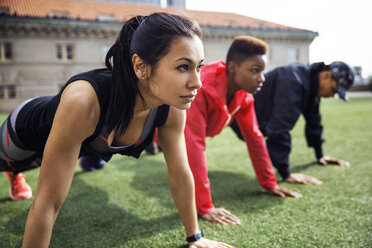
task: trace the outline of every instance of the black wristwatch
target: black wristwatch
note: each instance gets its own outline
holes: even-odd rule
[[[186,240],[188,243],[197,241],[198,240],[202,238],[203,236],[204,238],[204,236],[202,231],[199,231],[201,232],[196,233],[193,235],[186,238]]]

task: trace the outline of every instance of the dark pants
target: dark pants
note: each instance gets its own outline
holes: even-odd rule
[[[27,170],[32,169],[41,165],[41,156],[42,152],[33,151],[26,148],[18,138],[15,130],[15,126],[18,114],[24,105],[31,100],[27,100],[20,105],[14,110],[0,127],[0,171],[11,171],[15,173]]]

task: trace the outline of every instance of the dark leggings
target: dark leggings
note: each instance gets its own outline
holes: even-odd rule
[[[31,99],[26,101],[21,104],[14,110],[0,127],[0,171],[11,171],[16,173],[34,168],[40,166],[41,162],[41,153],[36,151],[29,150],[24,146],[17,136],[15,128],[17,117],[20,111]]]

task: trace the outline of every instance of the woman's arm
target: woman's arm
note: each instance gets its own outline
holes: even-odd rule
[[[199,232],[195,202],[194,181],[188,164],[185,143],[183,130],[185,125],[186,116],[186,112],[171,107],[166,124],[163,127],[159,128],[159,139],[168,168],[168,177],[173,197],[186,231],[187,236],[189,236]]]
[[[44,151],[43,158],[33,204],[28,215],[22,247],[48,247],[54,223],[57,217],[59,211],[69,191],[82,142],[94,132],[100,115],[100,110],[98,100],[94,90],[90,84],[84,81],[76,81],[68,86],[63,92]]]
[[[184,131],[186,116],[186,112],[183,110],[176,109],[171,106],[167,121],[163,127],[159,128],[159,139],[168,169],[168,177],[174,201],[178,210],[186,232],[186,236],[191,236],[199,232],[199,230],[195,200],[194,183],[192,174],[188,164],[186,149],[185,144]],[[196,242],[190,243],[193,247],[232,247],[226,244],[217,242],[202,238]]]

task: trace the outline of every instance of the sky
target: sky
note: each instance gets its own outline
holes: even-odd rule
[[[362,77],[372,76],[372,0],[262,0],[186,0],[186,8],[192,10],[227,12],[244,15],[276,23],[317,32],[319,33],[310,46],[310,63],[315,62],[323,61],[328,64],[337,60],[343,61],[347,63],[351,66],[362,66]]]

